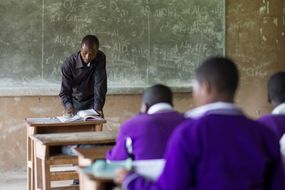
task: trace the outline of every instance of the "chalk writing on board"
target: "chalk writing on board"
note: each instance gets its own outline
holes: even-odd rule
[[[0,77],[20,81],[38,82],[59,84],[61,75],[61,66],[66,57],[79,50],[82,37],[87,34],[96,34],[100,40],[100,47],[105,53],[107,57],[108,86],[126,87],[147,86],[157,82],[161,82],[173,86],[189,86],[192,74],[201,60],[210,55],[224,54],[224,1],[218,0],[133,0],[42,0],[18,1],[14,0],[8,1],[0,0],[1,5],[6,8],[0,11],[1,19],[5,16],[8,20],[3,19],[0,24],[7,26],[0,38],[0,48],[4,53],[0,56],[0,60],[16,66],[13,72],[5,68],[5,64],[1,66]],[[18,31],[14,35],[23,35],[18,43],[25,44],[25,48],[17,50],[17,55],[12,57],[7,49],[11,49],[20,45],[11,38],[6,41],[6,37],[12,30]],[[23,23],[13,24],[9,23],[22,17],[30,22],[29,26]],[[8,12],[12,10],[13,14]]]

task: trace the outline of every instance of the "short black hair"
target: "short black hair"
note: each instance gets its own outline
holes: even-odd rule
[[[268,83],[268,95],[269,100],[276,102],[278,104],[284,103],[285,101],[285,72],[283,71],[281,71],[274,74],[269,78]]]
[[[87,35],[82,39],[81,43],[81,47],[84,43],[87,47],[91,47],[95,44],[97,49],[99,49],[99,42],[98,38],[94,35]]]
[[[211,57],[207,59],[197,68],[196,73],[196,79],[201,82],[203,81],[207,81],[220,93],[224,93],[229,95],[234,96],[238,87],[239,81],[239,73],[237,68],[235,64],[231,59],[224,57],[218,56],[214,56],[216,57]]]
[[[151,106],[158,103],[168,103],[172,105],[173,105],[173,97],[172,92],[170,88],[164,85],[160,84],[156,84],[146,89],[143,94],[143,102],[147,104],[147,106]]]

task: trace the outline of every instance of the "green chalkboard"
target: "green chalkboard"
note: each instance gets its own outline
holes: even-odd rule
[[[101,44],[100,49],[105,52],[107,59],[108,84],[110,88],[133,88],[146,86],[160,82],[176,87],[185,86],[190,86],[191,76],[198,63],[208,55],[224,54],[224,26],[225,4],[224,0],[20,0],[0,0],[0,24],[1,28],[0,37],[0,86],[18,87],[45,86],[59,86],[61,77],[60,67],[64,59],[72,53],[78,51],[81,38],[87,34],[94,34],[98,36]]]

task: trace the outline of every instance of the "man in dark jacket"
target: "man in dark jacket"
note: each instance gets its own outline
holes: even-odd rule
[[[75,114],[78,110],[90,109],[92,108],[97,111],[103,117],[103,107],[105,102],[105,98],[107,90],[106,60],[106,56],[103,52],[99,50],[99,41],[97,37],[93,35],[87,35],[82,39],[80,51],[73,54],[67,58],[62,66],[62,79],[61,90],[59,95],[61,99],[65,109],[66,113],[71,115]]]

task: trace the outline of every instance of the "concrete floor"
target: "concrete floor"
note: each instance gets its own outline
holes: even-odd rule
[[[27,176],[26,171],[14,171],[16,172],[2,173],[0,175],[0,190],[27,190]]]

